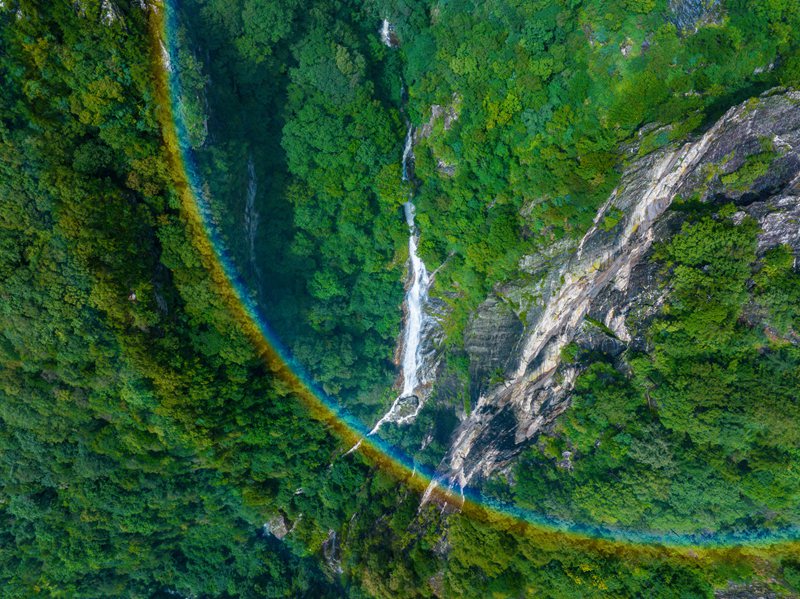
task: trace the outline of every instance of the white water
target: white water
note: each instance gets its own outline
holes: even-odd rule
[[[170,53],[163,41],[160,41],[161,57],[162,63],[166,72],[170,73],[174,71],[173,70]]]
[[[427,299],[429,280],[427,269],[417,253],[418,237],[414,223],[415,207],[409,200],[404,206],[406,218],[410,230],[409,243],[409,253],[411,284],[406,295],[406,306],[407,310],[402,355],[403,385],[401,397],[413,395],[419,384],[418,374],[420,365],[420,346],[422,326],[424,318],[423,307]]]
[[[392,34],[392,27],[388,19],[383,19],[381,29],[381,39],[384,44],[389,47],[394,47],[394,45],[391,34]]]
[[[114,7],[109,0],[103,0],[101,4],[101,20],[104,25],[109,25],[117,20],[118,16]]]
[[[405,217],[409,230],[409,245],[410,283],[406,296],[406,315],[402,354],[403,386],[400,397],[406,397],[414,394],[420,382],[418,376],[421,364],[420,347],[423,325],[425,317],[423,309],[427,300],[430,281],[426,266],[416,252],[419,238],[415,222],[415,208],[411,196],[404,206]],[[402,181],[409,181],[409,162],[413,157],[413,127],[409,125],[402,158]]]

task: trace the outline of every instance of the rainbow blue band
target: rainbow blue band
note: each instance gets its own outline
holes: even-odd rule
[[[161,106],[165,141],[172,152],[178,185],[183,191],[186,216],[196,221],[198,232],[205,237],[197,240],[201,250],[205,249],[214,280],[224,289],[223,294],[234,302],[230,309],[247,321],[242,323],[271,367],[289,382],[294,390],[313,410],[317,416],[329,423],[345,443],[362,442],[361,449],[371,460],[392,471],[398,479],[420,491],[436,480],[436,474],[378,437],[368,437],[369,430],[363,423],[344,411],[338,403],[321,390],[272,331],[265,316],[251,297],[248,287],[238,271],[208,204],[203,197],[201,180],[180,108],[181,84],[178,72],[178,11],[177,0],[164,0],[161,9],[153,12],[154,50],[164,43],[173,68],[167,69],[156,52],[156,78],[164,93],[167,106]],[[793,527],[780,530],[695,534],[685,534],[626,530],[558,519],[516,506],[503,504],[484,497],[472,489],[464,489],[463,494],[439,487],[436,493],[436,498],[458,507],[466,513],[486,514],[488,518],[508,518],[536,529],[538,533],[555,534],[577,541],[605,541],[629,545],[683,548],[702,547],[724,549],[794,543],[800,540],[800,527]]]

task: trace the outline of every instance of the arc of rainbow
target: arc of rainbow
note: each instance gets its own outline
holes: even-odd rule
[[[392,473],[396,479],[420,493],[431,488],[436,499],[459,508],[466,515],[501,524],[506,528],[533,538],[544,546],[563,547],[565,541],[592,547],[605,552],[622,547],[652,556],[668,554],[693,561],[706,557],[717,559],[743,558],[762,559],[764,549],[800,557],[800,528],[795,527],[774,531],[750,531],[743,533],[688,534],[635,531],[561,520],[518,507],[491,501],[466,488],[461,492],[430,484],[437,482],[434,473],[410,459],[379,438],[371,436],[364,424],[344,412],[336,402],[319,389],[284,349],[251,297],[223,241],[222,235],[202,194],[199,176],[180,110],[181,84],[177,66],[178,9],[176,0],[159,0],[150,13],[151,49],[159,117],[173,175],[174,184],[181,200],[181,210],[193,232],[195,245],[217,289],[272,372],[283,381],[316,418],[325,423],[347,445],[355,445],[371,461]]]

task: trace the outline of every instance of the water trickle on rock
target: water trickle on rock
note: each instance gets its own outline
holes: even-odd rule
[[[252,269],[260,286],[261,273],[257,263],[256,250],[256,238],[260,217],[255,205],[257,190],[257,181],[254,162],[251,154],[248,160],[248,184],[245,207],[244,219],[245,231],[248,243],[248,258]]]

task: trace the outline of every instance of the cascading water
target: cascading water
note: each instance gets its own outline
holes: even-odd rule
[[[402,357],[403,388],[386,414],[378,421],[368,435],[375,434],[386,421],[401,424],[413,421],[419,413],[423,405],[422,398],[416,392],[425,381],[420,380],[420,372],[423,366],[421,347],[423,333],[428,317],[424,310],[428,297],[430,278],[425,265],[417,253],[419,236],[415,221],[415,209],[412,192],[404,206],[405,219],[409,228],[409,281],[405,299],[406,316],[403,330]],[[410,165],[413,160],[413,143],[414,131],[413,126],[409,124],[405,140],[402,158],[402,181],[411,181]],[[395,48],[394,29],[388,20],[384,19],[381,28],[381,38],[385,45]],[[346,453],[356,450],[361,445],[360,441]]]
[[[391,24],[388,19],[383,19],[381,28],[380,32],[382,42],[388,47],[393,47],[396,45],[393,36],[393,28]]]
[[[407,312],[405,325],[402,358],[403,377],[404,381],[401,397],[413,395],[419,384],[418,374],[420,363],[420,345],[423,322],[425,317],[423,308],[426,301],[429,284],[429,276],[424,263],[417,254],[418,234],[415,224],[415,207],[410,198],[404,205],[406,221],[409,227],[409,258],[411,283],[406,295],[406,308]],[[408,181],[408,162],[412,156],[413,129],[409,127],[404,150],[402,172],[404,181]]]

